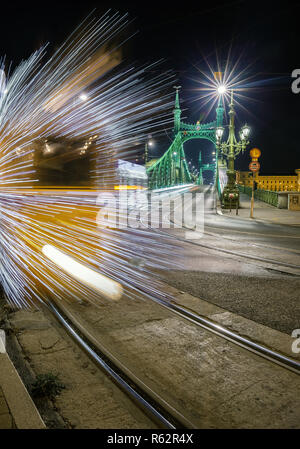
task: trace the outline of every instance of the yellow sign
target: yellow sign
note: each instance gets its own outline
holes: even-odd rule
[[[254,158],[256,159],[260,157],[261,153],[261,152],[258,148],[254,148],[250,150],[250,155],[252,159]]]
[[[220,72],[214,72],[214,76],[216,80],[221,81],[222,81],[222,74],[224,73]]]

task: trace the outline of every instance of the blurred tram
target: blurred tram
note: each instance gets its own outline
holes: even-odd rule
[[[139,165],[134,163],[118,159],[116,165],[116,173],[120,188],[131,190],[140,189],[146,189],[148,184],[148,178],[145,166]]]
[[[134,240],[128,244],[128,236],[115,230],[111,231],[99,228],[97,217],[101,208],[99,197],[107,192],[116,196],[123,190],[145,191],[147,187],[147,175],[144,167],[121,159],[114,159],[113,152],[99,150],[96,136],[83,139],[72,139],[53,137],[36,141],[29,151],[21,153],[17,156],[28,161],[32,170],[32,181],[22,185],[1,186],[1,226],[4,227],[2,261],[6,265],[5,272],[12,274],[2,280],[7,286],[6,291],[15,284],[15,278],[20,279],[22,287],[7,297],[10,302],[23,304],[36,303],[47,298],[86,300],[97,303],[103,299],[119,299],[123,289],[118,282],[120,272],[126,273],[129,259],[135,251]],[[11,247],[11,242],[15,242],[15,248]],[[12,258],[17,254],[17,260]]]
[[[101,151],[97,151],[96,144],[97,135],[82,139],[50,138],[36,141],[34,145],[33,162],[33,166],[35,170],[35,176],[38,181],[34,183],[34,187],[42,189],[60,189],[97,190],[146,189],[148,184],[148,179],[145,167],[122,159],[116,159],[112,152],[108,152],[101,156]]]

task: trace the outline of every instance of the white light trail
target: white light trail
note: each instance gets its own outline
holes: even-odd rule
[[[123,291],[121,284],[112,280],[107,277],[102,275],[78,262],[51,245],[44,245],[42,248],[42,253],[58,266],[73,277],[107,298],[110,299],[117,300],[121,298]]]

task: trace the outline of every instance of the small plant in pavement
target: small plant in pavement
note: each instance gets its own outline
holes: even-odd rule
[[[65,385],[59,381],[58,376],[51,373],[47,373],[43,374],[37,375],[35,382],[32,385],[32,395],[35,397],[47,397],[51,399],[55,399],[55,396],[59,395],[65,387]]]

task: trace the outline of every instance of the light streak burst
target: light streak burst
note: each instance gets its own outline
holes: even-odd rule
[[[1,61],[0,118],[0,146],[1,282],[8,302],[15,307],[33,307],[53,299],[60,301],[88,301],[99,304],[111,299],[118,299],[124,294],[134,298],[136,286],[150,285],[153,290],[161,289],[159,281],[153,282],[152,269],[169,266],[168,259],[172,260],[172,267],[176,262],[176,254],[170,242],[145,229],[98,229],[96,221],[98,211],[97,198],[100,190],[111,190],[116,182],[115,173],[115,162],[132,154],[135,143],[145,141],[149,133],[170,122],[171,98],[165,91],[172,92],[173,76],[170,72],[149,77],[152,66],[144,67],[124,66],[122,59],[122,46],[126,40],[127,15],[107,13],[99,19],[86,19],[52,56],[46,61],[46,46],[35,52],[4,79],[5,61]],[[64,165],[75,160],[83,162],[88,154],[91,163],[89,185],[63,186],[65,176]],[[60,185],[55,187],[58,177],[50,178],[54,171],[60,175]]]
[[[221,97],[224,109],[231,102],[231,92],[234,92],[234,101],[238,108],[255,119],[257,118],[257,114],[253,114],[247,106],[251,104],[255,109],[263,103],[259,96],[266,89],[270,90],[276,88],[277,90],[285,77],[255,71],[254,66],[254,60],[245,65],[245,61],[249,60],[246,50],[240,51],[236,56],[232,42],[228,48],[226,57],[221,61],[217,48],[213,55],[206,56],[202,55],[202,61],[201,66],[194,65],[200,76],[191,78],[195,83],[195,90],[198,94],[193,101],[197,103],[201,109],[205,109],[205,119],[216,107]]]

